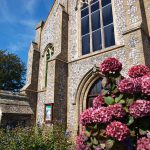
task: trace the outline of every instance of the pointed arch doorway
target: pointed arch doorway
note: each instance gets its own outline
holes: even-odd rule
[[[78,90],[77,91],[75,104],[77,104],[77,111],[78,117],[77,115],[78,121],[77,133],[80,133],[82,127],[79,122],[80,122],[80,114],[86,109],[90,107],[92,107],[93,99],[99,95],[102,89],[102,87],[101,82],[104,76],[99,72],[99,68],[96,68],[98,70],[95,72],[95,68],[93,68],[84,76],[84,77],[80,83],[78,87]]]

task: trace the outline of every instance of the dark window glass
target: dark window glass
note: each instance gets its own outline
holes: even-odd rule
[[[101,35],[101,32],[102,31],[98,30],[94,32],[93,31],[92,36],[93,50],[94,51],[96,51],[102,49]]]
[[[91,3],[92,4],[100,0],[92,0]]]
[[[100,28],[100,11],[99,10],[95,12],[92,14],[92,31],[93,31]]]
[[[99,95],[102,89],[101,80],[102,79],[98,79],[92,86],[89,91],[87,99],[87,108],[88,108],[93,106],[93,99]]]
[[[87,7],[89,5],[87,3],[83,3],[81,9],[83,9]]]
[[[82,18],[82,35],[84,35],[88,33],[89,33],[89,16],[85,16],[87,17]]]
[[[87,8],[81,11],[81,18],[82,18],[87,15],[89,14],[89,8]]]
[[[82,55],[88,54],[90,51],[90,35],[89,34],[82,37]]]
[[[110,46],[115,45],[114,31],[114,29],[113,25],[113,24],[106,27],[104,27],[104,33],[105,43],[105,47],[109,47]]]
[[[91,12],[93,12],[99,9],[99,2],[95,3],[96,4],[91,5]]]
[[[93,97],[89,98],[88,97],[87,104],[87,108],[93,107]]]
[[[105,26],[113,22],[112,9],[112,5],[109,5],[107,6],[102,9],[103,21],[103,25]]]
[[[107,4],[111,3],[111,0],[102,0],[102,7],[106,6]]]
[[[102,90],[102,86],[101,81],[100,79],[97,84],[97,91],[100,91]],[[99,93],[100,93],[101,92],[99,92]]]

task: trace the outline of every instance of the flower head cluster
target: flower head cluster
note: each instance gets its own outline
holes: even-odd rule
[[[85,143],[83,134],[81,134],[77,137],[76,142],[76,146],[75,150],[88,150],[88,148]]]
[[[107,123],[111,121],[112,119],[112,112],[107,108],[109,107],[99,107],[99,108],[94,110],[92,114],[92,116],[93,122],[98,123]]]
[[[150,150],[150,138],[142,137],[144,138],[139,139],[137,142],[137,149],[135,150]]]
[[[129,130],[127,126],[126,125],[121,123],[122,122],[113,121],[115,122],[111,122],[111,124],[109,124],[106,128],[106,135],[114,138],[118,140],[118,141],[122,141],[126,139],[129,134]]]
[[[94,97],[93,104],[93,108],[96,109],[100,107],[104,104],[104,99],[102,95],[97,96],[95,99]]]
[[[149,73],[150,71],[150,70],[147,66],[143,65],[138,65],[131,67],[128,72],[128,75],[132,78],[142,77],[143,76]]]
[[[86,125],[92,123],[92,116],[93,108],[88,108],[90,109],[87,109],[83,112],[81,113],[80,118],[80,123],[85,126]]]
[[[133,78],[135,79],[131,78],[126,78],[120,81],[119,85],[118,86],[119,91],[123,93],[129,94],[130,92],[130,94],[137,93],[141,92],[142,91],[141,86],[141,81],[142,81],[141,77],[137,78]]]
[[[150,96],[150,76],[143,76],[142,79],[141,85],[142,91],[143,93]]]
[[[118,86],[119,91],[123,93],[132,93],[130,94],[134,93],[134,83],[132,79],[130,78],[126,78],[122,80],[121,81]]]
[[[105,59],[100,66],[100,69],[103,74],[114,73],[119,73],[122,69],[122,64],[115,58],[112,57]]]
[[[126,112],[123,108],[121,104],[114,104],[116,105],[111,105],[107,107],[111,110],[113,116],[116,118],[123,118],[126,114]]]
[[[129,112],[133,117],[138,118],[146,116],[149,116],[150,114],[150,101],[142,100],[138,100],[132,104],[129,109]]]

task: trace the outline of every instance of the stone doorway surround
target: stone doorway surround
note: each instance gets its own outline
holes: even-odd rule
[[[80,122],[80,116],[81,112],[83,112],[86,108],[86,104],[88,93],[90,89],[95,82],[96,81],[99,79],[104,77],[104,75],[100,72],[98,67],[94,66],[92,69],[87,72],[81,81],[78,87],[76,97],[76,99],[77,113],[78,111],[77,115],[78,121],[77,134],[79,134],[82,128],[82,127],[79,122]]]

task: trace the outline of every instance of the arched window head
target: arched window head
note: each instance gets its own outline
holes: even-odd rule
[[[46,47],[42,55],[42,57],[46,57],[46,61],[47,60],[51,59],[54,54],[54,48],[53,44],[49,43]]]
[[[112,0],[81,0],[81,35],[82,55],[88,54],[88,53],[100,50],[111,46],[115,45],[114,26],[113,20],[112,5]]]
[[[48,44],[45,49],[43,54],[43,58],[45,55],[46,60],[45,58],[46,61],[45,72],[45,87],[47,87],[48,71],[48,62],[52,57],[54,54],[54,48],[52,44]]]

